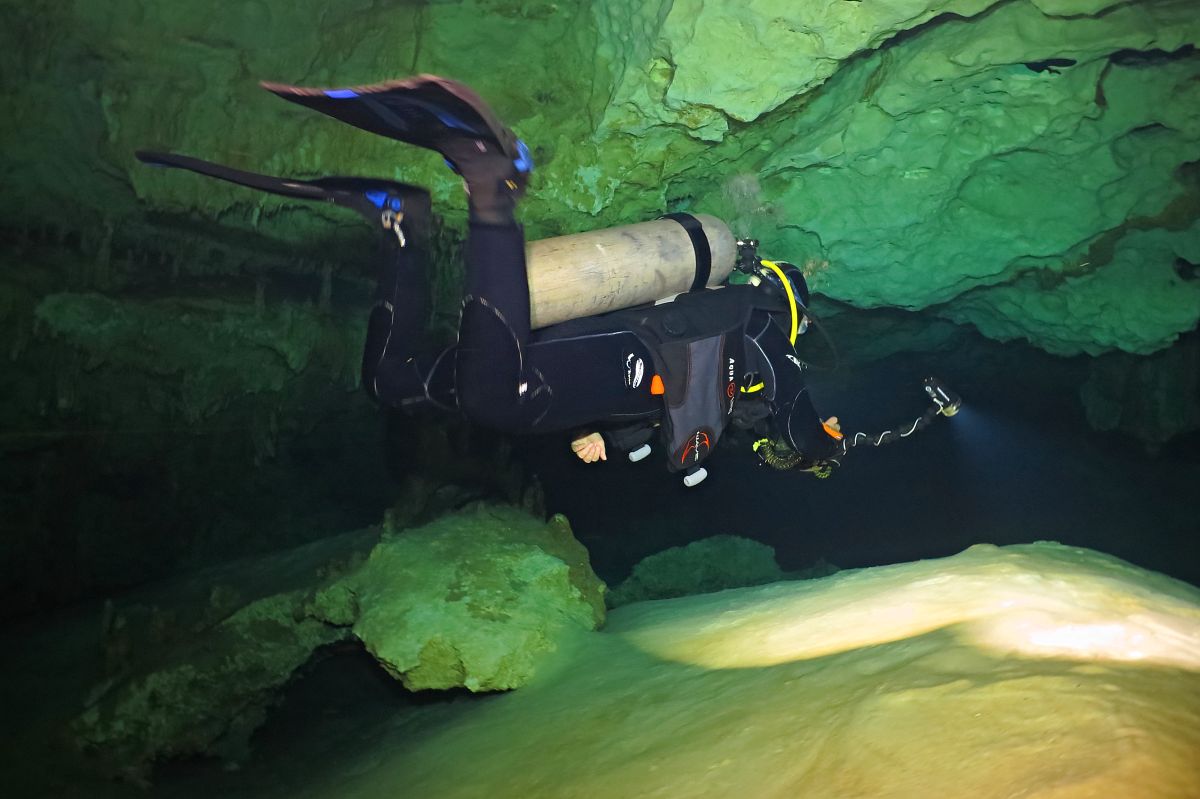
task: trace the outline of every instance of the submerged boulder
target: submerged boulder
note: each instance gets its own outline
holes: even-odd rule
[[[421,528],[384,537],[362,568],[317,595],[312,611],[332,623],[343,624],[353,617],[352,631],[386,670],[411,690],[465,687],[472,691],[505,690],[521,686],[531,678],[543,656],[555,650],[564,636],[598,627],[604,621],[604,586],[589,567],[586,550],[573,537],[564,516],[544,523],[515,508],[483,507],[445,517]]]
[[[246,605],[220,624],[170,651],[164,662],[143,672],[88,709],[73,725],[79,746],[100,752],[126,774],[135,774],[153,760],[195,754],[210,754],[236,759],[243,755],[249,735],[262,724],[278,690],[318,647],[343,639],[347,632],[312,619],[295,619],[304,597],[296,592],[269,597]]]
[[[609,594],[609,606],[616,607],[638,601],[668,598],[719,591],[726,589],[763,584],[785,579],[785,575],[776,562],[774,548],[752,540],[730,535],[718,535],[678,547],[673,547],[645,558],[635,565],[630,576]]]
[[[321,647],[349,638],[348,630],[305,615],[314,587],[333,580],[360,564],[379,535],[369,529],[339,535],[281,552],[237,561],[155,586],[122,603],[107,602],[101,620],[101,647],[106,675],[91,691],[84,711],[71,725],[77,746],[96,754],[111,770],[139,780],[154,760],[193,755],[210,755],[233,761],[244,757],[250,734],[263,722],[280,689]]]
[[[323,647],[357,638],[388,672],[412,690],[465,687],[475,692],[521,687],[566,636],[596,628],[605,620],[604,585],[591,570],[586,551],[573,537],[567,520],[559,515],[547,522],[514,507],[478,506],[411,530],[384,534],[372,529],[333,537],[306,546],[236,563],[160,586],[141,599],[146,604],[106,609],[104,652],[110,674],[94,690],[71,729],[80,749],[97,752],[113,771],[141,780],[153,761],[197,754],[237,760],[244,756],[249,736],[265,719],[281,688]]]

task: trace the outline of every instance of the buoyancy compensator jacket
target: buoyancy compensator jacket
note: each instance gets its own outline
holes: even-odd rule
[[[685,293],[666,304],[615,312],[651,353],[656,372],[663,380],[664,413],[661,422],[661,434],[667,450],[669,468],[676,472],[690,472],[698,468],[715,447],[739,399],[741,384],[746,373],[745,327],[751,313],[762,300],[762,293],[753,286],[729,286],[721,289]]]

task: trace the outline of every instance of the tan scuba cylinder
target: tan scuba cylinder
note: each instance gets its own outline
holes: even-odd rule
[[[704,258],[702,242],[693,243],[693,234],[679,221],[670,218],[529,242],[526,251],[531,307],[531,325],[535,329],[570,320],[656,301],[702,285],[715,286],[723,282],[733,269],[737,255],[737,242],[725,222],[703,214],[691,216],[701,227],[693,233],[707,241],[710,258]]]

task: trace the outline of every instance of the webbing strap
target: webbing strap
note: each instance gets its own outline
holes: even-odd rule
[[[689,291],[695,291],[702,290],[707,284],[711,273],[712,257],[711,250],[701,222],[692,215],[685,213],[671,213],[660,218],[674,220],[684,228],[690,239],[693,247],[696,263],[695,277]]]

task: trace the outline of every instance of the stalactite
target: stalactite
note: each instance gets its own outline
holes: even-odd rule
[[[321,281],[318,302],[318,310],[322,313],[327,313],[331,310],[332,292],[332,281],[334,269],[332,263],[325,263],[322,268],[321,275]]]
[[[114,231],[114,225],[111,221],[105,220],[103,228],[104,232],[103,237],[94,255],[92,267],[91,286],[102,289],[107,287],[109,283]]]
[[[259,413],[253,413],[251,438],[253,449],[253,462],[256,467],[261,466],[264,461],[276,457],[279,434],[278,418],[275,410],[268,411],[266,420],[258,419]]]
[[[33,332],[34,322],[31,316],[24,314],[19,314],[16,320],[11,333],[11,341],[9,349],[9,358],[11,362],[17,362],[24,353],[27,348]]]
[[[136,260],[137,252],[133,246],[129,246],[125,251],[122,263],[122,269],[118,281],[121,285],[125,283],[136,275],[138,271]]]
[[[75,378],[75,364],[71,361],[70,368],[62,369],[57,372],[54,389],[55,393],[54,399],[55,409],[60,412],[72,410],[74,403],[74,396],[73,385]]]

